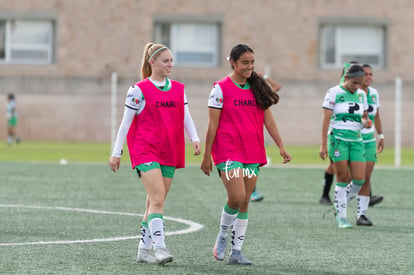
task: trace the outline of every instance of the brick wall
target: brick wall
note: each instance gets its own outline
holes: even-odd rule
[[[0,0],[0,17],[26,18],[47,16],[56,19],[56,64],[38,66],[30,65],[0,64],[0,109],[0,114],[4,113],[5,97],[8,92],[14,92],[17,97],[20,116],[19,131],[25,140],[51,140],[109,142],[110,134],[110,73],[116,71],[120,77],[118,102],[119,104],[119,118],[122,114],[124,96],[129,84],[138,79],[142,49],[146,42],[152,40],[152,25],[154,17],[211,16],[222,18],[221,65],[216,68],[175,68],[172,78],[186,82],[192,113],[203,138],[207,121],[206,103],[212,82],[227,74],[230,68],[225,59],[233,45],[240,42],[250,44],[255,51],[257,70],[262,71],[266,65],[272,67],[272,75],[282,83],[281,102],[273,109],[286,143],[301,144],[319,144],[322,99],[327,89],[335,84],[339,72],[335,70],[321,70],[318,64],[318,23],[322,19],[340,18],[350,22],[364,20],[386,20],[388,28],[387,47],[387,68],[375,72],[375,86],[379,88],[383,106],[382,111],[387,142],[392,142],[393,130],[393,81],[397,75],[404,79],[404,129],[409,129],[413,114],[414,100],[409,92],[414,84],[414,77],[411,73],[414,62],[412,51],[412,29],[414,18],[409,13],[414,7],[414,2],[407,0],[386,1],[382,0],[299,0],[283,1],[261,0],[209,0],[154,0],[150,1],[134,0],[30,0]],[[403,139],[405,145],[414,147],[413,133],[406,133]],[[0,129],[5,129],[5,121],[0,119]],[[1,138],[6,136],[1,130]]]

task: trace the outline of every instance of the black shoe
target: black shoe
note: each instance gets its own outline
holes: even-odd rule
[[[384,198],[383,196],[372,196],[370,199],[369,206],[371,207],[382,202]]]
[[[322,196],[319,201],[320,204],[325,205],[331,205],[333,204],[329,196],[328,197]]]
[[[364,215],[362,215],[357,219],[356,224],[362,226],[371,226],[374,224]]]

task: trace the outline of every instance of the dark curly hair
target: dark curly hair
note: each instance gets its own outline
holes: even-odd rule
[[[252,90],[256,101],[256,104],[260,106],[264,110],[268,108],[272,105],[277,104],[279,100],[279,96],[273,92],[267,82],[254,71],[253,71],[251,75],[247,80],[249,82],[251,90]],[[243,44],[239,44],[234,46],[231,51],[229,56],[230,60],[237,61],[240,57],[242,55],[247,52],[255,53],[248,45]],[[234,69],[233,65],[231,69]]]

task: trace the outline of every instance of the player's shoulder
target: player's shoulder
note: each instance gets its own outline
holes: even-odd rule
[[[218,95],[222,94],[222,90],[220,85],[218,83],[214,83],[211,91],[210,95]]]
[[[138,94],[142,93],[141,89],[140,88],[137,84],[136,82],[135,84],[133,84],[129,87],[128,92],[128,94]]]
[[[328,89],[328,93],[333,94],[338,94],[346,92],[344,91],[346,90],[342,89],[340,85],[337,85]]]
[[[378,95],[378,90],[375,88],[370,86],[369,89],[370,94],[375,95],[373,94]]]
[[[364,90],[360,88],[358,88],[357,91],[357,93],[362,93],[366,94]]]

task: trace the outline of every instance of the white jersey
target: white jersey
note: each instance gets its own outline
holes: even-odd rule
[[[361,121],[364,111],[368,110],[367,98],[365,92],[360,89],[353,93],[350,92],[340,85],[338,85],[329,89],[325,97],[322,107],[328,109],[332,110],[332,116],[330,124],[330,131],[336,137],[334,138],[350,141],[357,141],[362,140],[361,133],[362,125]]]
[[[362,128],[361,132],[364,142],[374,142],[376,141],[375,136],[375,117],[379,108],[380,108],[380,103],[378,91],[374,88],[372,87],[368,87],[367,101],[368,103],[368,114],[369,118],[372,122],[373,123],[371,128]]]
[[[140,114],[143,110],[145,106],[145,99],[141,90],[138,86],[139,85],[131,85],[128,91],[126,99],[125,106],[136,111],[137,114]],[[159,87],[163,87],[168,90],[171,86],[171,82],[167,78],[163,81],[159,82],[160,81],[155,81],[149,78],[149,79],[155,86]],[[184,93],[184,104],[187,105],[188,103],[187,98],[185,92]]]
[[[208,105],[208,107],[212,108],[221,109],[223,108],[223,93],[219,84],[215,84],[213,87],[209,96]]]
[[[9,101],[8,102],[6,108],[6,114],[8,119],[11,119],[13,117],[17,117],[16,105],[16,101],[14,99]]]

